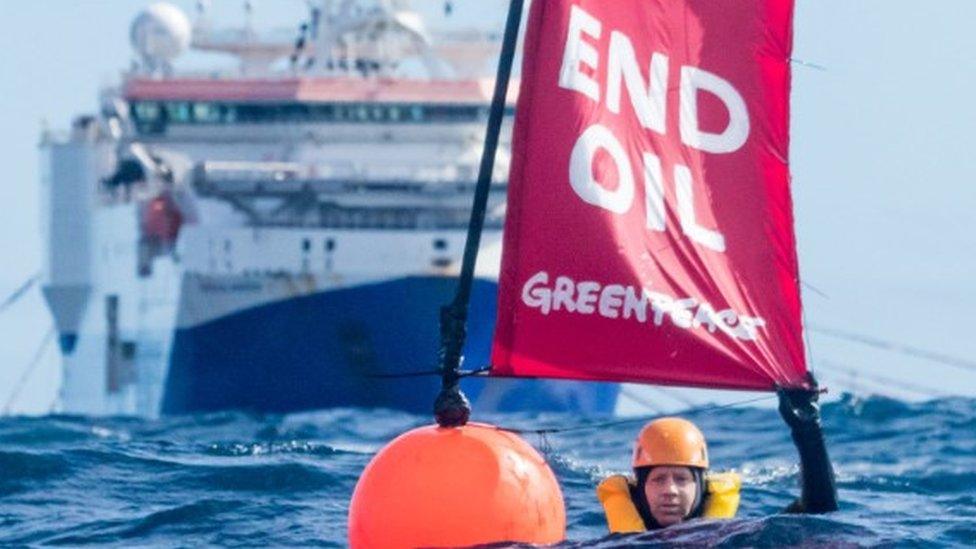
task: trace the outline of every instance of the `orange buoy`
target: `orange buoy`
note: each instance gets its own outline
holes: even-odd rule
[[[355,488],[349,510],[349,543],[353,549],[466,546],[506,541],[545,544],[557,543],[565,538],[566,519],[562,493],[554,474],[540,454],[517,435],[483,424],[471,423],[457,428],[429,426],[412,430],[398,437],[378,453],[366,467]]]

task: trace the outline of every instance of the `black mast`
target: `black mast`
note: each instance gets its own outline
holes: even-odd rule
[[[466,325],[475,265],[482,232],[500,131],[505,111],[506,99],[518,36],[524,0],[511,0],[497,73],[477,185],[468,230],[461,271],[456,294],[452,302],[442,307],[440,311],[442,388],[434,404],[434,416],[441,427],[454,427],[464,425],[470,416],[470,404],[459,388],[461,355],[466,336]]]

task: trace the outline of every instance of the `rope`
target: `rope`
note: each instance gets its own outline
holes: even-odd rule
[[[405,378],[429,376],[443,376],[443,369],[434,369],[434,370],[400,373],[367,374],[365,377],[372,378],[386,379],[393,378]],[[463,378],[477,376],[490,371],[490,367],[486,367],[480,369],[468,371],[459,371],[457,376]]]
[[[827,67],[814,63],[802,60],[794,57],[790,59],[790,62],[805,67],[824,72],[827,72]]]
[[[875,373],[863,371],[831,361],[821,361],[820,367],[844,373],[855,378],[862,378],[884,386],[888,386],[905,390],[929,397],[941,397],[950,396],[951,393],[939,389],[908,383],[901,380]],[[883,390],[878,392],[883,394]]]
[[[809,330],[823,335],[857,343],[867,346],[926,360],[972,372],[976,372],[976,362],[966,359],[952,356],[912,346],[901,344],[870,336],[863,335],[838,329],[826,327],[811,326]]]
[[[35,353],[32,359],[24,371],[7,400],[3,409],[2,415],[9,415],[13,404],[19,396],[24,387],[40,364],[45,350],[53,339],[56,333],[56,328],[52,326],[42,341]]]
[[[808,289],[817,294],[821,297],[827,300],[830,300],[830,296],[825,293],[815,286],[805,281],[800,281],[802,286]]]
[[[29,278],[19,287],[0,303],[0,312],[2,312],[12,305],[24,296],[31,287],[38,281],[40,276],[38,273]]]
[[[624,425],[647,422],[664,416],[666,414],[656,414],[648,416],[640,416],[619,420],[575,426],[576,427],[541,429],[518,429],[499,426],[498,430],[510,432],[515,434],[524,435],[532,434],[541,436],[593,429],[599,429]],[[690,414],[707,413],[758,402],[778,398],[776,394],[772,394],[720,405],[712,405],[686,410],[683,414]]]
[[[644,407],[653,414],[660,414],[661,411],[644,398],[637,395],[626,387],[622,387],[620,391],[620,395],[629,399]]]
[[[694,401],[677,393],[673,392],[667,392],[664,388],[656,386],[651,386],[651,388],[660,394],[664,395],[666,398],[670,398],[679,402],[688,408],[692,408],[697,405]]]
[[[814,366],[814,355],[810,335],[809,327],[805,308],[801,308],[801,335],[804,346],[805,347],[808,369],[811,374],[816,374],[813,370]],[[826,299],[829,299],[829,297],[811,285],[801,280],[800,282],[802,285],[811,289]]]

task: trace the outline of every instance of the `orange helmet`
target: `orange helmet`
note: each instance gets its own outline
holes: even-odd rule
[[[700,430],[690,421],[674,417],[667,417],[652,421],[643,427],[638,435],[634,451],[633,468],[662,465],[686,466],[707,469],[709,465],[707,449],[704,437]]]

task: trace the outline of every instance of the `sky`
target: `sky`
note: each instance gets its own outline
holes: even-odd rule
[[[976,155],[970,151],[976,116],[973,87],[976,82],[976,34],[971,31],[976,5],[972,0],[796,0],[791,164],[801,273],[812,363],[825,383],[855,383],[878,391],[885,377],[918,379],[924,390],[885,389],[896,396],[911,397],[949,393],[976,395],[976,374],[968,369],[848,342],[827,334],[829,330],[861,335],[885,343],[976,362],[976,337],[971,336],[976,308]],[[114,82],[133,57],[128,38],[130,21],[149,3],[141,0],[1,0],[0,9],[0,108],[4,130],[0,135],[0,158],[6,174],[0,182],[0,301],[40,270],[41,247],[39,235],[38,140],[42,128],[67,129],[73,116],[94,110],[99,87]],[[59,366],[56,345],[46,338],[52,323],[36,285],[24,297],[0,313],[0,411],[43,413],[56,401]],[[256,27],[296,29],[305,11],[305,0],[252,0]],[[502,0],[456,0],[453,21],[501,30],[504,19]],[[239,26],[244,17],[241,0],[212,0],[212,18],[219,23]],[[441,0],[416,0],[413,5],[444,26]],[[192,14],[194,0],[172,2]]]

